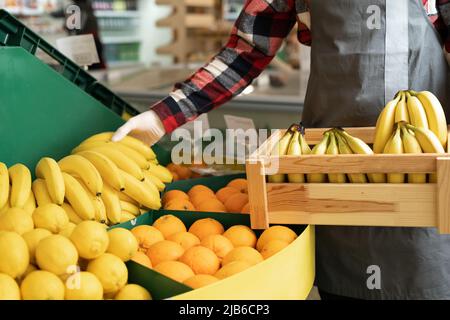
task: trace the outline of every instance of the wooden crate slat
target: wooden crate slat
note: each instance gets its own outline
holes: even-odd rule
[[[437,213],[438,219],[437,223],[438,227],[440,233],[450,234],[450,179],[450,159],[444,158],[438,158],[437,163],[437,174],[438,178],[437,183],[438,187],[437,192],[437,200],[436,198],[438,208]]]
[[[249,202],[251,215],[251,224],[253,228],[258,229],[265,229],[269,227],[268,222],[268,206],[266,185],[265,181],[266,177],[264,174],[264,170],[263,166],[261,162],[257,161],[252,162],[248,161],[246,165],[246,169],[248,185]]]
[[[358,173],[422,173],[431,173],[436,172],[436,158],[440,156],[450,156],[450,154],[403,154],[399,155],[389,154],[362,155],[356,154],[350,155],[312,155],[292,156],[271,157],[265,159],[264,163],[268,172],[275,173]]]
[[[436,211],[435,196],[436,184],[412,185],[406,184],[402,185],[350,184],[268,184],[268,209],[270,213],[269,223],[299,223],[323,225],[333,225],[410,226],[422,226],[427,227],[436,226],[436,217],[429,214]]]

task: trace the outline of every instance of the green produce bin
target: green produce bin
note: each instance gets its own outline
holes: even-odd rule
[[[114,131],[124,122],[120,116],[124,112],[134,115],[138,113],[133,107],[114,94],[86,72],[4,10],[0,10],[0,160],[9,166],[19,162],[33,169],[40,157],[47,156],[57,159],[69,154],[72,149],[84,139],[96,133],[106,131]],[[59,64],[56,69],[40,61],[35,55],[38,50],[46,54]],[[167,164],[170,160],[170,153],[155,145],[154,149],[161,164]]]

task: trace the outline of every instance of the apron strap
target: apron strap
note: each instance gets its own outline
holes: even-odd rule
[[[385,103],[392,99],[397,91],[409,88],[409,68],[408,64],[409,46],[408,23],[408,0],[394,0],[396,1],[385,0],[386,9],[385,54]]]

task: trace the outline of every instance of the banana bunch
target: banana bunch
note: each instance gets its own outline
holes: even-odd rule
[[[48,157],[41,158],[35,169],[36,180],[32,181],[30,170],[24,164],[17,164],[9,168],[4,164],[0,162],[0,213],[11,207],[20,207],[32,214],[36,207],[52,203],[61,206],[65,211],[71,222],[77,224],[84,220],[94,220],[106,224],[111,225],[127,221],[151,209],[157,209],[161,208],[160,191],[164,190],[165,184],[172,181],[172,174],[164,167],[158,164],[155,153],[150,148],[140,141],[131,137],[125,137],[122,141],[115,143],[110,141],[113,133],[108,132],[95,135],[82,142],[71,154],[58,161]]]
[[[277,142],[271,151],[271,156],[283,156],[285,155],[298,156],[311,153],[311,150],[304,136],[304,129],[301,125],[293,124],[288,129],[281,139]],[[282,183],[286,181],[293,183],[301,183],[305,182],[305,178],[304,174],[277,174],[268,176],[268,181],[272,183]]]
[[[438,99],[431,92],[427,91],[416,92],[411,90],[399,91],[396,95],[393,100],[389,101],[384,108],[377,119],[374,139],[373,150],[376,153],[383,153],[388,142],[395,133],[397,124],[402,123],[406,123],[418,128],[429,130],[437,137],[442,147],[446,147],[448,138],[446,117],[442,107]]]

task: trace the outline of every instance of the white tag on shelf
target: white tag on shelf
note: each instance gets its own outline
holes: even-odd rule
[[[226,123],[227,128],[236,130],[237,129],[242,129],[245,131],[249,129],[255,129],[255,125],[254,124],[253,119],[245,117],[241,117],[229,115],[224,115],[224,119]]]
[[[83,35],[73,36],[61,38],[56,41],[57,49],[80,66],[88,66],[99,62],[99,58],[96,47],[94,39],[91,33],[87,35]]]

